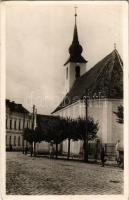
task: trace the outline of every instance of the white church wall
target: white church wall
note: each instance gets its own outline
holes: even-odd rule
[[[99,99],[101,100],[94,99],[96,100],[89,100],[88,103],[88,116],[93,118],[95,120],[94,121],[99,123],[99,129],[97,134],[101,140],[102,143],[114,143],[114,145],[119,138],[122,142],[123,140],[123,126],[117,122],[116,121],[116,115],[112,112],[117,110],[117,107],[123,102],[120,100],[106,100],[108,99],[103,100]],[[73,119],[77,119],[79,117],[84,118],[85,116],[85,104],[80,101],[77,102],[57,112],[56,115],[62,116],[65,117],[69,117]],[[72,142],[71,143],[71,152],[74,153],[72,152],[76,153],[76,151],[80,151],[77,149],[80,149],[80,143]],[[63,144],[63,151],[67,151],[67,142],[66,142],[64,143]]]
[[[116,116],[113,112],[113,111],[117,111],[117,107],[123,102],[120,100],[115,100],[111,99],[113,100],[101,100],[95,101],[95,100],[90,102],[89,105],[88,110],[89,116],[94,118],[94,120],[99,122],[99,128],[98,135],[101,139],[103,143],[116,143],[116,142],[119,138],[122,142],[123,140],[123,126],[117,122],[116,121]]]
[[[41,152],[49,152],[49,143],[43,141],[41,142],[36,144],[36,151],[40,153]]]
[[[117,107],[121,105],[123,105],[123,101],[119,100],[116,100],[112,101],[112,119],[111,118],[112,122],[112,133],[110,137],[111,137],[111,142],[112,140],[115,144],[117,140],[120,140],[121,146],[123,146],[123,132],[124,134],[123,129],[123,124],[118,123],[117,120],[117,116],[113,113],[115,110],[115,112],[117,111]]]
[[[76,154],[77,156],[80,152],[82,148],[83,142],[81,141],[75,141],[71,140],[70,143],[70,153],[72,154]],[[63,152],[66,153],[68,152],[68,140],[67,139],[63,142],[62,146]]]
[[[82,116],[82,107],[81,103],[77,102],[73,104],[69,106],[68,106],[63,109],[60,110],[53,114],[55,115],[66,118],[67,117],[74,119],[78,119],[77,118]]]

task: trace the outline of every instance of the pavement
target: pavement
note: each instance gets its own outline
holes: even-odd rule
[[[105,165],[105,167],[101,167],[100,164],[90,163],[84,163],[80,161],[74,160],[69,161],[60,159],[50,159],[46,157],[30,157],[30,155],[25,155],[20,152],[7,152],[6,159],[7,157],[6,164],[6,191],[7,195],[55,195],[53,194],[60,195],[97,195],[95,194],[104,195],[115,194],[115,195],[119,194],[123,194],[123,170],[115,166]]]

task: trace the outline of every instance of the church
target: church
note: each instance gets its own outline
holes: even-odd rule
[[[115,145],[118,139],[120,140],[123,146],[123,125],[118,123],[116,115],[113,113],[117,111],[118,106],[123,105],[123,63],[121,58],[115,46],[113,51],[108,55],[107,55],[94,66],[89,70],[87,72],[86,66],[88,61],[81,55],[83,50],[78,38],[77,22],[76,21],[77,15],[75,12],[75,23],[72,43],[69,48],[69,57],[64,65],[65,75],[65,88],[66,94],[60,105],[50,114],[66,118],[68,117],[74,119],[76,119],[80,117],[83,118],[86,116],[86,110],[84,101],[87,97],[88,101],[87,109],[88,117],[92,117],[93,119],[99,123],[99,130],[97,135],[100,140],[102,144],[111,145]],[[80,149],[82,148],[82,141],[73,141],[71,145],[71,152],[76,154],[80,153]],[[63,142],[63,146],[62,148],[64,152],[67,152],[68,141],[67,140]]]

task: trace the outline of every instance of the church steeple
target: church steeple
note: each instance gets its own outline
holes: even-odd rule
[[[68,60],[64,65],[68,64],[69,62],[82,63],[87,63],[87,62],[81,55],[81,54],[83,50],[82,46],[79,44],[78,36],[77,25],[77,18],[76,20],[77,16],[76,9],[78,7],[75,7],[75,24],[74,28],[73,39],[72,43],[69,48],[69,52],[70,56]]]
[[[79,79],[86,71],[86,65],[87,61],[83,58],[81,54],[83,50],[82,46],[80,45],[78,37],[77,22],[77,17],[76,6],[75,8],[75,21],[73,35],[72,43],[69,48],[69,54],[70,54],[69,58],[65,64],[64,65],[66,66],[65,71],[65,88],[66,92],[69,92],[73,85],[75,81]]]

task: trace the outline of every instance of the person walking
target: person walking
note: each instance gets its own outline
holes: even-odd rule
[[[27,145],[25,148],[25,155],[27,155],[28,149]]]
[[[52,153],[53,149],[52,143],[50,143],[49,150],[49,157],[51,160],[52,157],[52,155],[53,151]]]
[[[118,140],[115,147],[116,155],[116,160],[119,165],[120,159],[120,151],[119,153],[120,147],[120,140]]]
[[[30,148],[31,158],[33,154],[33,149],[32,144]]]
[[[105,159],[105,151],[103,146],[101,149],[101,160],[102,166],[103,168],[106,160]]]

